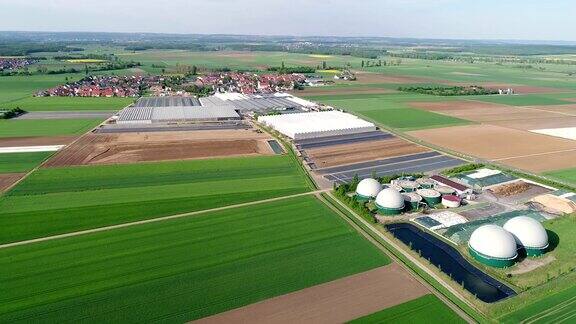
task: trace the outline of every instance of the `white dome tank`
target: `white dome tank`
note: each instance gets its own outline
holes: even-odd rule
[[[371,199],[376,197],[382,189],[382,185],[376,180],[372,178],[368,178],[361,180],[358,184],[356,190],[356,194],[362,197],[363,198]]]
[[[504,225],[504,229],[511,233],[516,240],[517,244],[527,249],[536,249],[543,250],[548,247],[548,235],[541,223],[534,219],[526,216],[517,216],[507,221]]]
[[[404,209],[404,199],[402,195],[396,190],[391,188],[386,188],[379,192],[376,198],[376,204],[380,207],[385,208],[400,209]]]
[[[501,227],[493,224],[487,224],[489,225],[484,225],[476,229],[472,234],[469,241],[469,247],[486,257],[500,259],[515,259],[517,255],[517,247],[516,242],[512,234],[508,232]]]

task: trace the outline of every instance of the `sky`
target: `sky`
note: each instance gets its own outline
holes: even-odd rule
[[[203,34],[291,35],[298,36],[362,36],[473,39],[498,39],[576,41],[576,24],[573,19],[576,12],[576,0],[342,0],[33,0],[0,0],[0,31],[82,31],[105,32],[141,32]]]

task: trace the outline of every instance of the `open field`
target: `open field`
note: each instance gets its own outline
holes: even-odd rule
[[[198,323],[337,323],[342,323],[415,298],[427,293],[426,289],[396,263],[390,265],[301,290],[206,318],[198,321]]]
[[[15,137],[31,137],[50,136],[73,135],[80,135],[90,130],[102,122],[102,120],[96,119],[80,119],[74,120],[69,119],[65,120],[0,120],[0,138]]]
[[[551,95],[546,96],[541,94],[531,94],[527,95],[521,95],[499,96],[487,96],[477,97],[474,99],[481,101],[488,102],[497,103],[515,106],[527,106],[550,105],[559,105],[570,104],[570,101],[563,100],[555,97]]]
[[[399,138],[364,142],[353,144],[349,144],[329,146],[315,149],[311,149],[306,151],[308,155],[315,163],[318,168],[322,168],[373,160],[396,156],[412,154],[427,151],[426,148],[413,144]]]
[[[0,194],[4,191],[25,175],[25,173],[8,173],[4,174],[0,174]]]
[[[545,297],[520,309],[500,318],[499,321],[506,323],[517,323],[521,322],[526,323],[555,323],[566,322],[570,323],[576,315],[574,304],[576,304],[576,286],[571,287],[563,290],[557,290],[552,292],[548,292]]]
[[[66,83],[66,79],[73,81],[81,78],[84,74],[59,74],[55,75],[44,75],[22,76],[18,76],[0,77],[0,103],[2,106],[6,103],[16,100],[31,97],[35,91],[53,87],[57,85]]]
[[[294,160],[288,156],[268,156],[262,157],[237,158],[114,165],[39,169],[0,198],[0,242],[11,242],[157,217],[201,210],[305,192],[310,189],[306,179]]]
[[[557,178],[561,180],[576,184],[576,168],[570,168],[566,169],[558,170],[554,171],[545,173],[547,175],[551,177]],[[573,157],[572,161],[576,161],[576,152],[573,156]]]
[[[421,129],[443,127],[467,124],[471,122],[461,119],[443,115],[423,110],[411,108],[406,105],[405,101],[419,96],[406,96],[390,94],[369,98],[362,98],[360,94],[354,98],[338,99],[338,97],[328,100],[321,100],[322,103],[357,113],[386,126],[399,129]],[[420,99],[427,98],[430,96],[421,96]]]
[[[469,155],[499,162],[531,171],[538,172],[567,168],[574,164],[572,160],[552,159],[536,160],[534,157],[557,154],[569,154],[576,150],[576,142],[572,141],[524,131],[489,125],[471,125],[409,132],[410,135],[432,144]],[[493,143],[499,143],[496,147]]]
[[[5,291],[0,297],[0,321],[14,323],[35,320],[54,322],[68,321],[109,322],[147,322],[156,321],[185,322],[379,267],[388,263],[389,259],[313,197],[302,197],[283,201],[218,212],[205,215],[137,226],[89,235],[0,250],[0,271]]]
[[[457,315],[434,295],[429,294],[419,298],[391,307],[375,313],[355,320],[350,322],[351,324],[378,323],[467,323]]]
[[[12,153],[0,154],[0,173],[19,173],[26,172],[34,168],[51,155],[54,153],[52,152],[37,152],[33,153]]]
[[[49,167],[56,167],[78,165],[128,163],[151,161],[159,161],[231,156],[266,155],[274,154],[266,140],[271,139],[268,135],[249,130],[215,130],[213,131],[193,131],[137,133],[101,134],[87,134],[73,144],[62,150],[45,164]]]
[[[101,98],[66,97],[65,97],[30,97],[10,102],[3,105],[8,108],[19,107],[26,111],[117,111],[134,102],[135,98],[123,98],[119,97]]]

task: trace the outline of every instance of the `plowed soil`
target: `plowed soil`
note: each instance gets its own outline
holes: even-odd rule
[[[342,165],[379,159],[428,151],[428,149],[408,142],[399,138],[392,138],[394,139],[381,140],[350,144],[338,145],[331,146],[308,150],[306,151],[309,157],[314,160],[318,168],[322,168]]]
[[[295,91],[291,93],[297,96],[307,96],[330,95],[338,95],[361,94],[382,94],[398,92],[396,90],[381,88],[356,88],[336,87],[332,87],[330,88],[318,86],[320,87],[308,88],[303,91]]]
[[[160,132],[140,133],[102,134],[87,134],[73,144],[66,147],[45,163],[44,167],[56,167],[78,165],[128,163],[151,161],[160,161],[246,155],[263,155],[274,154],[267,142],[269,136],[250,130],[227,130],[221,131]]]
[[[489,160],[493,160],[535,172],[558,169],[567,164],[573,164],[574,159],[568,159],[564,161],[558,161],[558,154],[572,156],[572,151],[576,151],[576,141],[557,138],[525,131],[490,125],[469,125],[436,129],[422,130],[409,132],[410,135],[432,144],[469,155]]]
[[[409,76],[397,75],[390,75],[379,73],[360,71],[355,71],[357,79],[356,83],[363,84],[389,83],[394,84],[424,83],[432,83],[449,84],[453,83],[446,80],[433,79],[431,78]]]
[[[195,323],[330,323],[343,323],[416,298],[428,293],[427,289],[410,276],[401,267],[394,263],[390,265],[298,291],[202,319]]]
[[[24,173],[12,173],[10,174],[0,174],[0,192],[4,191],[20,179],[26,174]]]
[[[57,145],[65,145],[70,143],[76,139],[76,136],[56,136],[54,137],[20,137],[4,138],[0,138],[0,147],[32,146]]]

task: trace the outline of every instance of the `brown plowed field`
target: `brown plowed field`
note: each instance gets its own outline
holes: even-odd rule
[[[360,94],[381,94],[394,93],[399,91],[390,89],[380,88],[357,88],[335,87],[329,88],[320,86],[318,87],[310,88],[306,88],[306,90],[300,91],[296,91],[292,92],[293,95],[298,96],[307,96],[330,95],[337,95]]]
[[[576,116],[576,104],[568,104],[566,105],[562,105],[540,106],[527,106],[523,108],[525,108],[542,110],[559,113],[567,115]],[[565,99],[562,100],[566,100],[570,101],[571,100]]]
[[[539,118],[519,120],[499,121],[493,122],[489,122],[489,124],[499,126],[517,129],[522,130],[532,130],[553,128],[576,127],[576,117],[563,117],[559,116],[552,118]]]
[[[429,150],[425,148],[408,142],[399,138],[380,140],[349,144],[337,145],[308,150],[306,151],[308,155],[316,164],[317,168],[322,168],[342,165],[391,157],[412,154],[427,151]]]
[[[490,160],[499,160],[503,163],[516,166],[523,161],[532,159],[540,162],[529,162],[524,169],[532,171],[538,171],[558,169],[555,164],[563,164],[545,158],[536,159],[534,155],[542,156],[554,152],[576,150],[576,141],[564,139],[508,128],[491,125],[468,125],[435,129],[421,130],[409,132],[410,135],[429,143],[465,154]],[[517,163],[513,163],[512,159],[518,159]]]
[[[56,167],[78,165],[127,163],[205,158],[243,155],[274,154],[266,140],[271,139],[267,135],[248,130],[225,130],[219,131],[160,132],[141,133],[101,134],[87,134],[73,144],[66,147],[44,164],[45,167]]]
[[[358,80],[353,82],[360,84],[366,84],[389,83],[393,84],[400,83],[398,84],[421,83],[432,83],[449,84],[453,84],[450,81],[430,78],[409,76],[397,75],[389,75],[381,73],[368,72],[362,71],[354,71]]]
[[[563,169],[574,168],[576,159],[576,149],[572,151],[559,152],[528,156],[517,158],[512,158],[504,160],[498,162],[521,169],[529,170],[533,172],[543,172]]]
[[[23,137],[1,138],[0,141],[0,147],[32,146],[55,145],[65,145],[70,143],[74,141],[78,136],[56,136],[54,137]]]
[[[0,174],[0,192],[4,191],[24,176],[25,176],[25,173],[11,173],[9,174]]]
[[[277,297],[199,320],[196,323],[316,323],[343,323],[419,297],[430,292],[396,264],[393,264],[358,274]]]

